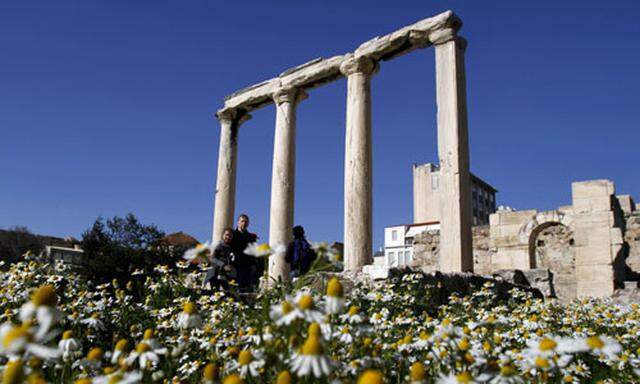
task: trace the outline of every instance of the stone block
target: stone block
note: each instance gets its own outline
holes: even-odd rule
[[[609,282],[613,285],[614,277],[613,270],[611,265],[576,265],[576,276],[579,290],[581,286],[587,286],[591,284],[603,283],[604,282]]]
[[[589,283],[582,282],[578,282],[577,287],[577,295],[579,298],[588,297],[607,297],[611,296],[614,292],[614,287],[613,280],[609,282]]]
[[[500,217],[500,225],[503,226],[516,225],[520,226],[530,220],[536,216],[537,212],[536,210],[523,210],[525,211],[502,212],[497,213]]]
[[[630,213],[634,211],[635,211],[635,203],[631,195],[617,195],[616,197],[621,208],[625,213]]]
[[[499,249],[497,253],[492,257],[491,262],[492,270],[505,269],[529,269],[530,267],[529,254],[528,247],[515,247],[508,249]]]
[[[599,197],[583,198],[573,198],[573,204],[574,212],[578,214],[581,213],[597,212],[610,211],[612,206],[611,201],[611,196],[606,196],[602,197],[598,196]]]
[[[572,198],[589,198],[596,197],[609,196],[615,194],[615,187],[613,182],[609,180],[605,179],[601,179],[597,180],[593,180],[577,182],[572,182]]]

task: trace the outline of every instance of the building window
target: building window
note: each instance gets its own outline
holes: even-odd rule
[[[431,175],[431,184],[432,190],[437,190],[439,187],[439,180],[438,175]]]
[[[409,251],[405,251],[404,253],[405,265],[409,265],[411,260],[410,256],[410,252]]]
[[[397,230],[392,230],[392,231],[391,235],[392,241],[396,241],[397,239]]]

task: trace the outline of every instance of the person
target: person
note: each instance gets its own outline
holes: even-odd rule
[[[254,257],[244,252],[248,245],[257,241],[257,235],[248,231],[249,223],[249,218],[247,214],[242,214],[238,217],[237,226],[233,233],[233,238],[231,247],[235,256],[234,265],[237,272],[237,282],[238,286],[241,291],[248,291],[252,289],[257,271],[257,264]]]
[[[292,278],[301,276],[309,271],[313,262],[316,258],[316,253],[306,239],[304,229],[302,226],[295,226],[293,229],[293,235],[294,239],[287,247],[285,257],[285,261],[289,264],[290,270],[290,275]]]
[[[213,289],[221,288],[225,290],[229,290],[229,281],[236,279],[236,270],[232,265],[234,257],[232,249],[233,229],[229,228],[224,228],[223,233],[222,240],[216,247],[210,260],[211,264],[211,268],[207,273],[205,280],[205,285],[209,284],[210,288]]]

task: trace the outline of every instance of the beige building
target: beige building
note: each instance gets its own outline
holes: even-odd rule
[[[419,165],[413,164],[413,219],[414,223],[432,222],[440,222],[441,217],[442,197],[442,191],[440,187],[440,170],[438,166],[430,163]],[[496,199],[495,197],[497,190],[489,184],[470,172],[471,183],[473,216],[472,225],[484,225],[489,223],[489,215],[496,211]]]

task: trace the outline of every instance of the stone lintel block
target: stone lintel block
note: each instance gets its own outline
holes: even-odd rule
[[[281,85],[285,88],[312,88],[342,76],[340,72],[340,67],[346,56],[339,55],[326,59],[320,58],[309,62],[297,67],[287,70],[280,75]]]
[[[451,31],[454,35],[462,25],[461,19],[449,10],[429,18],[424,19],[386,35],[372,39],[360,45],[355,51],[332,57],[328,59],[318,58],[285,71],[278,77],[245,88],[233,93],[225,98],[225,108],[238,108],[249,112],[272,102],[271,96],[280,86],[308,88],[314,87],[336,79],[342,76],[339,69],[346,55],[365,56],[375,61],[382,60],[387,60],[404,53],[430,45],[429,35],[436,31],[444,30]]]
[[[280,81],[277,77],[252,86],[240,90],[225,98],[225,108],[235,108],[242,109],[248,112],[261,106],[272,102],[272,94],[276,92],[280,87]]]
[[[456,31],[461,27],[462,23],[458,17],[451,11],[447,11],[435,16],[421,20],[415,23],[383,36],[378,36],[362,44],[354,51],[354,55],[359,56],[367,56],[375,60],[386,60],[409,52],[415,49],[427,47],[430,43],[428,36],[433,32],[440,29],[451,28]]]
[[[502,236],[491,239],[494,247],[509,249],[510,248],[518,248],[528,247],[528,243],[521,243],[519,236]]]

